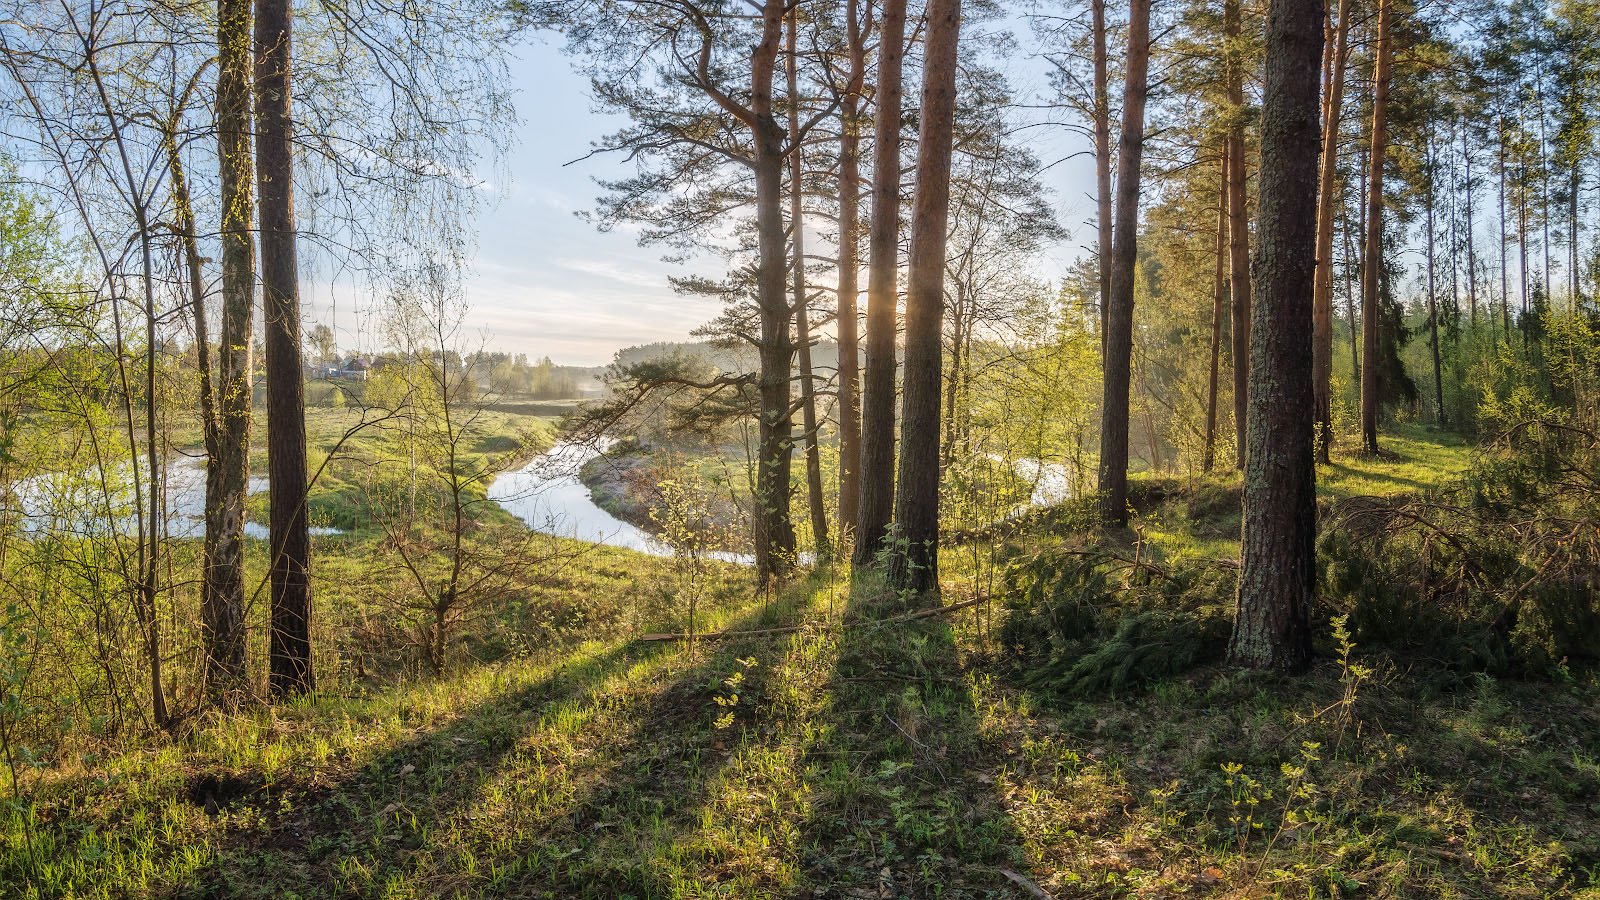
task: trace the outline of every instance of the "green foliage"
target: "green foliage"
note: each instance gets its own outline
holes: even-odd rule
[[[1166,570],[1101,551],[1089,552],[1045,550],[1014,562],[1007,573],[1006,617],[998,635],[1004,654],[1024,682],[1071,695],[1135,688],[1175,676],[1223,657],[1231,620],[1231,602],[1236,580],[1230,569],[1190,560]]]
[[[1600,660],[1600,600],[1593,588],[1600,580],[1600,495],[1600,444],[1592,431],[1567,419],[1529,420],[1506,431],[1481,450],[1463,488],[1434,498],[1392,502],[1363,497],[1340,504],[1325,529],[1320,548],[1325,563],[1323,593],[1326,603],[1349,612],[1351,629],[1361,643],[1420,653],[1466,670],[1557,674],[1568,660]]]

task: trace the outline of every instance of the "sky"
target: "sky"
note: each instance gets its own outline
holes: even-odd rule
[[[510,65],[520,123],[513,147],[488,179],[493,200],[477,221],[478,249],[465,287],[469,306],[466,329],[486,347],[574,365],[605,365],[619,348],[656,341],[689,339],[691,330],[718,315],[717,300],[677,295],[668,282],[669,276],[696,273],[718,276],[724,268],[720,259],[707,257],[681,264],[662,261],[662,248],[641,248],[625,228],[603,233],[576,213],[593,208],[601,190],[594,180],[629,175],[633,169],[616,155],[586,157],[594,140],[621,127],[625,120],[593,111],[587,81],[572,71],[571,62],[551,40],[536,37],[518,49]],[[1073,232],[1074,241],[1041,259],[1041,275],[1059,277],[1092,231],[1081,224],[1092,210],[1092,173],[1087,158],[1079,157],[1055,166],[1045,174],[1062,222]],[[343,343],[361,331],[352,292],[324,285],[319,297],[311,298],[312,316],[335,326]],[[1047,163],[1082,149],[1063,129],[1034,128],[1024,138]],[[1011,76],[1020,93],[1039,90],[1043,71],[1025,62]]]

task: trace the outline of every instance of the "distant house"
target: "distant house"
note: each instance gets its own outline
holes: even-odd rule
[[[355,381],[365,381],[370,376],[371,366],[365,359],[358,357],[352,357],[344,361],[334,377]]]

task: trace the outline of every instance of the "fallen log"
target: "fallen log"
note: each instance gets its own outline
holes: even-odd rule
[[[718,640],[727,638],[768,636],[796,633],[805,629],[810,622],[797,625],[764,629],[733,631],[718,631],[693,634],[681,632],[645,633],[636,640],[648,642],[687,640]],[[956,603],[904,614],[887,619],[847,623],[842,627],[854,627],[897,624],[944,614],[971,607],[987,600],[986,595]]]

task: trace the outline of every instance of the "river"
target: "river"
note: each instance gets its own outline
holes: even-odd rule
[[[537,532],[630,549],[658,556],[670,556],[673,552],[649,533],[608,513],[594,502],[588,489],[578,477],[583,465],[603,452],[603,448],[590,443],[560,441],[521,468],[499,475],[486,491],[488,497]],[[1011,463],[1018,476],[1034,485],[1029,502],[1033,506],[1051,505],[1071,498],[1070,482],[1064,465],[1024,458]],[[715,558],[746,565],[753,563],[753,558],[747,554],[716,553]]]

